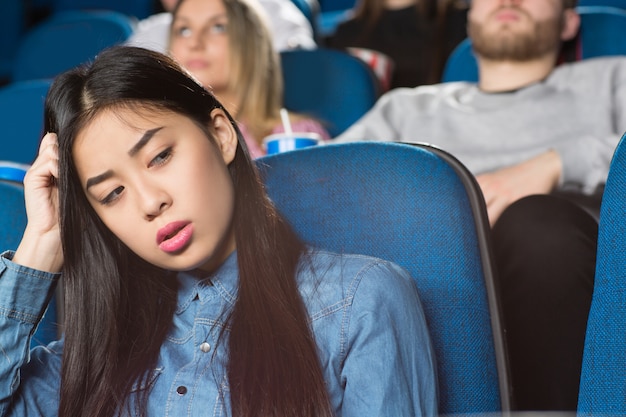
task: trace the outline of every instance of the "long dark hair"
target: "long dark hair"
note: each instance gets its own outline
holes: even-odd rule
[[[172,111],[190,118],[206,129],[208,139],[213,140],[209,130],[211,109],[224,108],[213,96],[191,78],[172,60],[164,55],[133,47],[116,47],[101,53],[91,65],[72,70],[58,77],[50,88],[45,107],[46,131],[56,132],[59,140],[59,182],[61,235],[65,262],[63,273],[65,300],[65,344],[63,356],[59,416],[108,417],[134,404],[138,414],[145,415],[151,372],[156,365],[160,348],[170,327],[176,304],[176,274],[150,265],[132,252],[106,228],[89,204],[78,179],[72,156],[72,145],[79,132],[104,109],[143,108]],[[231,122],[238,134],[239,142],[235,157],[228,167],[235,189],[234,223],[239,271],[238,299],[228,317],[228,359],[227,372],[230,388],[232,415],[237,416],[331,416],[332,412],[307,315],[296,285],[295,274],[305,247],[267,198],[254,165],[248,156],[243,138],[231,117]],[[130,398],[136,387],[143,387],[134,403]]]

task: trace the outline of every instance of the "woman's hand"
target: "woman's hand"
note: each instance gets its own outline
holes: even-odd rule
[[[59,225],[59,204],[57,180],[58,176],[58,148],[57,135],[53,133],[47,133],[42,140],[37,158],[26,174],[24,181],[25,200],[28,222],[21,242],[13,258],[13,262],[35,269],[51,272],[59,272],[63,264],[63,257],[61,245]]]

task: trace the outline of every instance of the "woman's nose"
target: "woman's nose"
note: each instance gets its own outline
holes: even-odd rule
[[[205,45],[204,41],[204,37],[202,31],[194,31],[190,37],[189,40],[190,49],[195,50],[199,50],[204,49]]]
[[[139,205],[145,219],[150,221],[157,217],[167,209],[171,204],[171,198],[168,193],[159,186],[143,184],[138,194],[139,196]]]

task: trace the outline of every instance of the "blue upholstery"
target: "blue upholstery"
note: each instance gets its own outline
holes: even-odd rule
[[[50,0],[52,5],[53,12],[69,11],[74,10],[110,10],[122,13],[139,19],[143,19],[155,13],[155,1],[151,0]]]
[[[34,80],[12,83],[0,89],[0,123],[2,130],[0,137],[0,160],[5,160],[29,164],[32,163],[38,151],[39,143],[43,133],[43,113],[45,98],[51,82],[47,80]]]
[[[503,346],[498,303],[494,292],[488,223],[483,198],[472,175],[455,159],[445,152],[432,148],[392,142],[361,142],[346,144],[323,145],[264,157],[257,160],[270,197],[304,240],[316,246],[339,252],[360,253],[391,260],[407,269],[415,279],[420,292],[437,356],[438,368],[440,414],[496,412],[509,409],[508,371]]]
[[[579,416],[626,416],[626,198],[626,135],[623,136],[615,152],[611,164],[603,196],[600,215],[597,258],[593,296],[588,320],[584,351],[578,407]]]
[[[624,39],[626,35],[626,10],[611,7],[597,6],[577,7],[581,17],[581,25],[579,38],[581,59],[601,56],[620,55],[626,55],[626,43]],[[477,82],[478,78],[478,69],[476,59],[473,53],[470,39],[465,39],[453,50],[446,63],[442,77],[442,82],[463,81]]]
[[[626,37],[626,9],[598,6],[578,7],[581,18],[581,31],[580,35],[582,58],[588,58],[611,55],[626,55],[626,44],[624,40]]]
[[[19,45],[14,64],[12,80],[17,81],[35,79],[51,78],[66,70],[91,60],[104,48],[123,42],[130,36],[133,30],[133,19],[121,13],[109,11],[69,11],[55,14],[26,33]]]
[[[325,12],[328,11],[346,10],[351,9],[357,4],[357,0],[317,0],[320,6],[320,10]]]
[[[344,21],[349,19],[353,16],[352,10],[348,9],[349,10],[334,10],[322,12],[318,13],[316,21],[317,30],[322,38],[327,38],[331,36],[335,33],[338,26]]]
[[[23,187],[21,183],[13,181],[0,180],[0,251],[11,249],[15,250],[20,241],[23,232],[26,225],[26,212],[24,202],[24,196]]]
[[[312,50],[297,50],[281,52],[281,58],[284,81],[284,105],[289,110],[310,115],[321,120],[333,138],[343,132],[373,106],[380,94],[379,82],[371,68],[360,59],[341,51],[323,48],[319,48]]]
[[[606,6],[619,8],[626,9],[626,0],[578,0],[578,6]]]
[[[22,184],[14,181],[10,181],[0,180],[0,251],[16,249],[21,239],[27,221],[24,200],[24,193]],[[41,344],[46,344],[57,339],[57,313],[56,298],[55,296],[49,305],[44,317],[32,339],[31,347]]]
[[[445,64],[442,76],[442,82],[466,81],[477,82],[479,77],[477,61],[473,51],[470,38],[466,38],[456,46],[448,58]]]
[[[1,0],[0,6],[0,80],[4,81],[10,78],[18,43],[25,29],[25,13],[23,1],[7,0]]]
[[[337,26],[342,22],[352,16],[352,12],[357,2],[356,0],[318,0],[320,8],[320,11],[317,18],[317,24],[318,30],[321,36],[326,37],[331,36],[335,31]]]

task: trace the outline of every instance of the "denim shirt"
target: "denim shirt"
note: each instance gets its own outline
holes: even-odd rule
[[[343,255],[314,251],[307,262],[301,263],[297,279],[317,343],[321,365],[336,417],[401,416],[435,416],[437,412],[437,388],[434,357],[424,315],[414,282],[408,273],[393,263],[359,255]],[[162,346],[148,401],[148,416],[230,416],[229,390],[224,366],[227,360],[226,346],[217,339],[223,326],[224,313],[230,311],[237,296],[238,269],[235,252],[212,276],[197,277],[192,273],[179,273],[180,288],[172,328]],[[6,252],[0,259],[0,416],[55,416],[58,410],[62,341],[28,351],[30,337],[59,275],[29,269],[10,262],[11,253]]]

